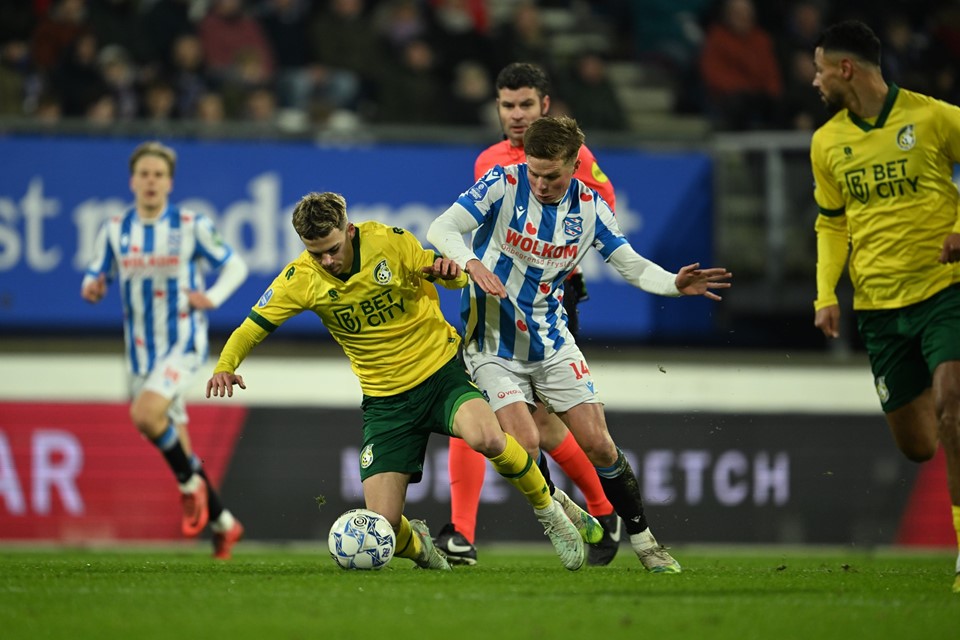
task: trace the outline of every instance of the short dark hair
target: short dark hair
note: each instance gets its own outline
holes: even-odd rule
[[[533,63],[515,62],[509,64],[500,71],[496,79],[495,87],[497,91],[504,88],[515,90],[527,87],[535,88],[541,98],[550,94],[550,81],[546,71],[541,67]]]
[[[825,29],[818,38],[815,47],[822,48],[825,53],[834,52],[844,52],[852,54],[863,61],[877,66],[881,65],[881,44],[879,39],[869,26],[862,22],[855,20],[847,20],[833,25]]]
[[[560,160],[566,163],[575,161],[584,142],[585,136],[574,119],[567,116],[552,117],[545,116],[532,122],[524,134],[524,148],[526,156],[544,160]]]
[[[346,209],[346,202],[343,196],[337,193],[327,192],[321,193],[313,192],[304,196],[295,206],[292,216],[292,222],[295,229],[300,236],[308,241],[326,237],[334,230],[346,230],[348,223]]]

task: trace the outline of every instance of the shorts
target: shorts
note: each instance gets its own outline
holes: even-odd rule
[[[195,352],[183,354],[171,354],[159,359],[149,373],[138,375],[130,375],[129,386],[132,398],[136,398],[144,391],[152,391],[172,401],[166,414],[175,424],[185,424],[189,421],[183,397],[193,383],[196,374],[203,362],[202,358]]]
[[[364,396],[362,401],[363,417],[363,445],[359,456],[361,481],[379,473],[394,472],[409,474],[411,484],[422,480],[423,465],[429,436],[433,433],[452,436],[454,415],[463,403],[474,398],[482,399],[482,394],[471,381],[458,358],[454,358],[417,386],[403,393],[384,397]]]
[[[535,400],[540,399],[550,412],[563,412],[579,404],[600,402],[594,381],[582,353],[574,342],[569,342],[546,360],[533,362],[509,359],[473,351],[474,342],[464,352],[464,359],[471,376],[495,411],[515,402],[524,402],[533,407]]]
[[[857,311],[858,330],[868,352],[877,392],[884,412],[888,413],[908,404],[932,384],[932,373],[940,363],[960,359],[960,285],[953,285],[923,301],[898,309]]]

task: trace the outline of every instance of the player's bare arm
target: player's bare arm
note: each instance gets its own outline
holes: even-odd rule
[[[714,289],[725,289],[731,286],[729,280],[733,275],[724,268],[714,268],[700,269],[699,263],[694,263],[681,268],[676,277],[675,282],[678,290],[684,295],[701,295],[716,301],[721,301],[721,297],[710,290]]]
[[[423,274],[445,280],[454,280],[460,276],[461,272],[459,265],[454,261],[450,259],[441,257],[436,259],[432,265],[420,268]]]
[[[242,389],[246,389],[242,376],[227,372],[217,372],[208,381],[206,387],[206,398],[217,397],[233,397],[233,386],[236,385]]]
[[[478,259],[473,259],[467,262],[465,270],[473,281],[477,283],[483,291],[489,295],[494,295],[504,299],[508,296],[506,290],[500,279],[487,268]]]
[[[939,262],[944,264],[957,262],[960,261],[960,233],[951,233],[945,238],[939,261]]]

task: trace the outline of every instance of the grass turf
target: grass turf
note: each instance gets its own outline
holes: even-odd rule
[[[9,640],[49,638],[183,638],[258,639],[341,638],[426,640],[611,638],[694,639],[802,638],[816,640],[882,638],[956,639],[960,633],[960,594],[951,593],[954,564],[952,554],[873,553],[854,550],[678,548],[675,555],[685,567],[681,575],[646,575],[626,545],[610,567],[565,572],[548,546],[515,548],[490,546],[481,550],[480,565],[447,573],[414,570],[411,561],[396,559],[382,572],[341,571],[321,548],[271,547],[242,544],[231,562],[214,562],[201,547],[105,550],[0,548],[0,637]]]

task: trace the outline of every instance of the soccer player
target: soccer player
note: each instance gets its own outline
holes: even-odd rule
[[[517,439],[533,457],[538,454],[539,434],[530,412],[537,394],[565,423],[596,469],[606,496],[623,521],[632,547],[648,572],[679,573],[682,568],[656,540],[647,523],[638,482],[628,462],[608,432],[600,400],[587,363],[568,330],[560,299],[562,283],[592,245],[628,282],[646,291],[665,296],[700,295],[719,301],[712,289],[729,287],[729,273],[723,268],[700,269],[698,264],[687,265],[674,275],[636,253],[619,230],[611,208],[583,183],[573,177],[579,165],[578,154],[585,137],[573,118],[544,116],[529,125],[524,137],[527,163],[492,168],[429,226],[428,240],[468,273],[473,283],[464,294],[465,361],[473,379],[488,398],[503,429]],[[464,243],[463,234],[475,231],[472,249]]]
[[[825,29],[814,51],[815,85],[833,117],[814,133],[810,149],[815,183],[814,197],[819,210],[815,226],[817,237],[817,294],[814,323],[829,339],[840,336],[840,311],[835,289],[849,255],[849,272],[854,288],[853,306],[858,328],[869,357],[880,403],[896,444],[906,457],[918,463],[932,458],[940,440],[945,450],[953,519],[960,546],[960,290],[960,222],[958,218],[958,191],[951,178],[953,164],[960,161],[960,108],[887,83],[881,73],[880,42],[869,27],[858,21],[844,21]],[[960,553],[952,591],[960,593]]]
[[[475,161],[474,180],[478,180],[492,167],[526,162],[523,138],[529,124],[547,114],[550,107],[550,83],[546,72],[536,64],[516,62],[503,67],[496,80],[496,104],[505,139],[484,150]],[[603,528],[600,541],[587,547],[589,565],[608,565],[618,552],[621,535],[621,522],[604,493],[592,464],[562,421],[537,401],[534,416],[540,434],[540,445],[575,483],[584,495],[588,511]],[[451,563],[474,565],[477,561],[475,538],[477,514],[486,466],[484,459],[461,441],[452,440],[450,444],[448,464],[451,496],[451,521],[437,534],[436,543]],[[601,196],[611,209],[615,208],[614,188],[587,146],[582,145],[578,154],[579,164],[574,176]],[[581,271],[578,267],[571,271],[563,285],[562,299],[570,332],[576,339],[579,325],[577,304],[588,296]],[[546,471],[545,459],[540,459],[541,470]],[[566,495],[560,492],[562,501]]]
[[[396,555],[409,558],[422,568],[449,570],[449,563],[435,547],[425,521],[407,519],[403,514],[407,485],[420,481],[428,439],[432,432],[463,439],[492,462],[494,468],[526,496],[566,568],[575,571],[583,565],[586,553],[580,535],[550,492],[540,471],[517,441],[502,431],[491,408],[466,373],[457,355],[460,339],[442,315],[434,279],[451,288],[462,288],[468,280],[457,265],[424,248],[410,232],[373,221],[349,223],[343,196],[333,193],[312,193],[303,197],[293,210],[293,224],[306,250],[281,272],[225,344],[213,376],[207,383],[207,396],[232,396],[234,384],[246,389],[243,378],[234,372],[254,346],[287,320],[305,310],[316,313],[349,358],[363,390],[363,442],[359,463],[366,508],[386,516],[397,534]]]
[[[86,301],[97,304],[106,294],[108,281],[118,277],[124,318],[124,333],[132,399],[130,414],[135,427],[160,450],[180,485],[183,536],[198,536],[209,522],[213,532],[214,558],[230,559],[232,547],[243,537],[243,526],[221,503],[190,443],[183,394],[208,355],[207,311],[218,307],[242,284],[247,274],[246,264],[221,238],[207,216],[169,204],[176,164],[176,151],[154,140],[137,146],[130,158],[130,187],[136,199],[132,209],[105,222],[96,240],[94,255],[83,278],[81,294]],[[204,264],[220,271],[214,286],[205,291]]]

